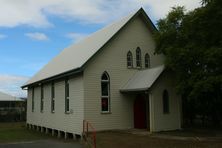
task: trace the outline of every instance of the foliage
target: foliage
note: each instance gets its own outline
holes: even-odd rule
[[[156,53],[166,55],[166,60],[165,62],[167,67],[175,72],[177,77],[177,88],[178,90],[188,102],[195,102],[195,106],[193,112],[208,118],[217,123],[222,119],[222,48],[222,1],[218,0],[203,0],[201,7],[186,13],[184,7],[174,7],[167,17],[158,21],[157,25],[158,29],[154,36],[157,43],[156,48]]]

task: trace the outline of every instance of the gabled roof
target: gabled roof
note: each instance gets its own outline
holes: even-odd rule
[[[64,74],[71,71],[82,71],[84,64],[97,53],[97,51],[101,49],[112,37],[116,34],[131,20],[140,14],[142,14],[144,18],[144,20],[148,23],[151,30],[155,30],[156,28],[155,27],[143,9],[142,8],[137,11],[138,12],[133,13],[110,25],[98,31],[87,37],[83,40],[65,49],[57,56],[46,65],[36,74],[21,87],[23,88],[34,83],[40,82],[44,80]]]
[[[3,101],[25,101],[21,99],[20,98],[12,96],[2,92],[0,92],[0,102]]]
[[[154,83],[164,70],[164,65],[153,68],[139,71],[131,78],[129,80],[120,90],[122,92],[139,91],[145,91],[149,89]]]

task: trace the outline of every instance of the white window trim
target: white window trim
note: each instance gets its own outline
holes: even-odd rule
[[[101,78],[101,83],[104,82],[108,83],[108,95],[105,96],[105,95],[101,95],[101,100],[102,102],[102,98],[107,98],[108,100],[108,111],[102,111],[102,104],[101,107],[101,114],[110,114],[111,112],[110,97],[110,78],[108,73],[106,72],[105,71],[102,75],[102,77],[104,73],[105,74],[108,76],[108,80],[102,80]],[[102,89],[100,90],[102,91]],[[100,93],[102,94],[102,92]]]
[[[127,68],[133,68],[133,56],[131,51],[128,51],[127,55]],[[130,53],[130,59],[132,59],[128,61],[128,56]],[[132,66],[128,66],[130,65],[128,63],[132,63],[130,64]]]
[[[145,65],[144,64],[145,67],[146,68],[150,68],[150,56],[147,52],[145,55],[145,59],[144,57],[145,61],[144,63]],[[147,67],[146,66],[147,64]]]
[[[55,82],[51,83],[51,113],[55,113],[55,83],[53,83]],[[52,90],[52,88],[53,88],[53,89]],[[53,95],[52,96],[52,94],[53,94]]]
[[[65,105],[65,111],[66,113],[70,113],[70,106],[69,104],[69,108],[67,108],[67,101],[68,101],[70,105],[70,101],[69,97],[66,97],[65,102],[66,100]]]
[[[33,100],[35,99],[34,92],[35,94],[34,90],[35,91],[33,86],[32,91],[32,112],[34,112],[34,108],[35,108],[34,103],[35,101]]]
[[[110,106],[110,97],[108,96],[101,96],[101,100],[103,98],[107,98],[108,100],[108,111],[102,111],[102,105],[101,108],[101,112],[102,114],[106,114],[111,113]]]
[[[69,87],[68,87],[69,90],[70,87],[69,83],[69,79],[66,79],[65,82],[65,114],[70,114],[70,98],[69,100],[70,94],[70,89],[69,91],[68,89],[69,93],[69,96],[67,96],[67,90],[66,90],[67,88],[67,83]],[[69,106],[67,109],[67,99],[69,102]]]
[[[53,98],[51,98],[51,112],[54,113],[55,113],[55,97]]]
[[[138,68],[142,68],[142,60],[141,49],[138,47],[136,50],[136,67]],[[139,51],[139,58],[137,60],[137,51]],[[139,67],[137,63],[140,63],[140,65]]]
[[[40,103],[40,112],[43,113],[44,109],[44,86],[41,86],[41,94],[40,98],[41,96]]]

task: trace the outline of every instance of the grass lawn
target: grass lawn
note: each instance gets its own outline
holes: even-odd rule
[[[193,138],[195,139],[180,140],[182,139],[171,139],[156,137],[157,134],[153,134],[155,135],[155,137],[151,135],[140,135],[132,134],[121,132],[101,132],[97,133],[97,148],[222,148],[222,138],[218,139],[217,138],[219,137],[214,137],[217,139],[207,139],[205,136],[205,140],[200,140]],[[174,135],[174,133],[167,133],[167,135],[165,135],[165,137]],[[192,133],[193,136],[196,133]],[[160,133],[161,135],[165,133]],[[185,134],[187,136],[188,136],[186,132]]]
[[[50,136],[43,134],[39,132],[33,131],[26,129],[25,124],[26,123],[21,123],[15,122],[17,123],[0,123],[0,143],[18,142],[27,141],[38,140],[42,139],[51,138]]]

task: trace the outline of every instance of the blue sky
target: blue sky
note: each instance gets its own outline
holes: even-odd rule
[[[154,23],[159,19],[164,17],[173,6],[182,5],[186,6],[187,10],[191,10],[201,5],[199,0],[173,0],[169,1],[163,0],[112,0],[113,1],[105,0],[84,0],[80,1],[74,0],[18,0],[0,0],[0,11],[1,9],[0,18],[0,91],[16,96],[26,96],[26,92],[21,90],[20,86],[31,77],[54,57],[66,47],[71,45],[88,35],[100,29],[114,20],[118,19],[142,7],[144,8]]]
[[[54,24],[54,26],[49,28],[35,28],[28,26],[22,25],[17,27],[9,28],[4,27],[0,28],[0,33],[6,35],[6,37],[0,40],[0,62],[1,66],[0,73],[17,74],[30,77],[51,59],[55,56],[64,48],[74,43],[76,39],[73,34],[78,34],[79,32],[79,37],[89,34],[104,26],[100,24],[82,25],[77,22],[73,22],[65,21],[59,18],[55,17],[50,17],[50,22]],[[39,34],[37,33],[46,35],[43,37],[35,38],[35,34]],[[29,35],[33,33],[33,36]]]

